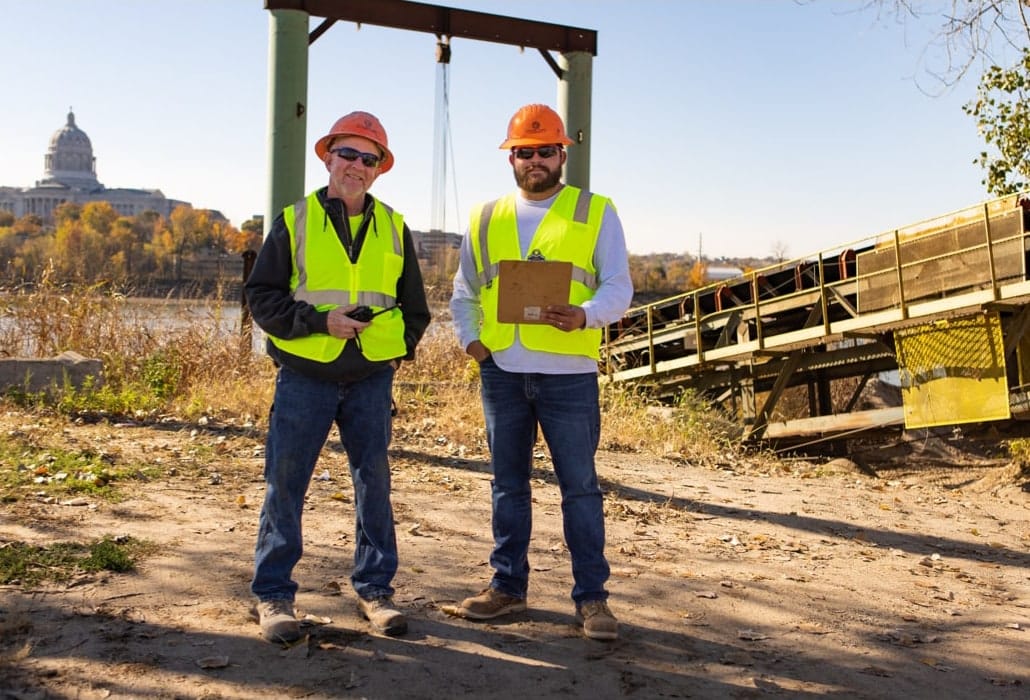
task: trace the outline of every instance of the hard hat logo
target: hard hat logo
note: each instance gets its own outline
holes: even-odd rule
[[[500,145],[500,149],[508,149],[522,146],[555,144],[570,145],[574,142],[567,137],[564,124],[560,116],[548,106],[540,104],[531,104],[520,108],[510,120],[507,133],[507,139]]]
[[[383,174],[391,169],[394,163],[394,157],[388,146],[388,141],[386,133],[379,120],[373,115],[367,112],[355,111],[342,117],[335,122],[327,134],[319,139],[315,144],[314,149],[320,160],[325,160],[330,145],[334,139],[340,136],[358,136],[366,138],[375,143],[381,151],[382,159],[379,168],[379,174]]]

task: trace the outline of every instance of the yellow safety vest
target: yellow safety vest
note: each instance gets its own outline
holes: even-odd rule
[[[591,328],[565,332],[545,324],[510,324],[497,321],[499,261],[523,259],[519,244],[514,193],[477,207],[472,213],[469,228],[473,255],[480,284],[480,299],[484,316],[479,338],[490,350],[500,350],[512,346],[518,325],[520,339],[528,349],[562,354],[582,355],[598,359],[602,329]],[[578,306],[595,295],[598,284],[593,258],[605,208],[611,202],[605,197],[566,184],[542,219],[529,248],[532,253],[539,252],[545,260],[568,261],[574,265],[568,303]]]
[[[288,230],[294,263],[289,286],[295,299],[309,302],[321,312],[351,304],[366,305],[376,311],[395,306],[397,284],[403,272],[403,216],[374,198],[373,221],[369,226],[356,264],[351,262],[315,192],[284,210],[284,220]],[[383,361],[405,356],[404,323],[400,309],[393,308],[376,316],[360,336],[361,353],[370,361]],[[277,347],[288,353],[314,361],[329,363],[337,358],[348,341],[325,333],[316,333],[291,340],[268,336]]]

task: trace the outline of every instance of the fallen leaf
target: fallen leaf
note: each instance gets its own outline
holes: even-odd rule
[[[815,623],[803,622],[796,625],[796,629],[802,632],[819,635],[827,634],[831,631]]]
[[[209,656],[197,660],[196,663],[201,669],[213,669],[224,668],[229,665],[229,660],[228,656]]]

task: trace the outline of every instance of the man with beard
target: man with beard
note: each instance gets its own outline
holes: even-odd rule
[[[450,305],[459,343],[479,365],[482,399],[492,470],[493,578],[483,592],[465,599],[454,612],[469,619],[484,620],[526,610],[529,572],[528,552],[532,525],[530,480],[538,425],[549,448],[561,494],[564,534],[571,558],[576,619],[588,639],[613,640],[618,637],[618,622],[607,606],[609,567],[605,554],[603,498],[593,461],[601,433],[597,374],[602,328],[624,316],[633,295],[622,224],[610,199],[561,183],[561,169],[567,157],[564,147],[572,145],[560,116],[546,105],[532,104],[520,108],[510,120],[507,137],[500,147],[508,152],[518,190],[473,209],[463,242]],[[567,303],[543,307],[536,323],[506,323],[498,320],[499,272],[502,260],[543,260],[571,262],[573,271]]]

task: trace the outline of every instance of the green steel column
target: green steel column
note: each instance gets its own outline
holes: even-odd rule
[[[576,143],[569,148],[564,174],[565,183],[584,189],[589,189],[590,170],[591,116],[592,81],[592,55],[587,52],[570,52],[559,55],[558,63],[564,74],[559,80],[557,105],[559,113],[565,122],[568,135]]]
[[[271,10],[270,14],[269,37],[269,102],[268,197],[264,221],[264,233],[267,234],[273,220],[285,206],[301,198],[305,191],[304,177],[306,152],[306,113],[308,70],[308,13],[295,10]]]

